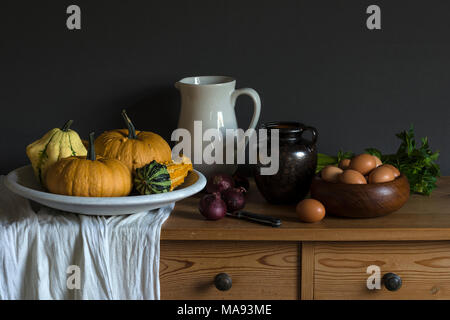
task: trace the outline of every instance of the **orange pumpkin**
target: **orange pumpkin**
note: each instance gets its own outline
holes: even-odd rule
[[[129,129],[121,129],[106,131],[97,138],[95,142],[95,147],[98,154],[105,157],[119,160],[125,164],[129,169],[133,171],[144,166],[154,160],[161,163],[166,162],[171,160],[171,149],[167,142],[160,136],[152,132],[140,131],[136,131],[134,126],[124,110],[121,113],[128,128]]]
[[[94,136],[91,132],[88,153],[86,157],[81,156],[75,157],[64,158],[51,165],[47,171],[45,177],[46,185],[49,191],[53,193],[71,196],[92,197],[117,197],[129,195],[132,189],[132,175],[129,169],[121,162],[115,159],[109,159],[100,157],[96,158],[94,144]]]

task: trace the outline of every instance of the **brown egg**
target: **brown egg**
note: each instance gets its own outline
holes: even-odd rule
[[[355,170],[347,169],[349,170],[344,170],[344,171],[339,177],[339,182],[347,184],[367,184],[367,182],[364,176],[359,172]]]
[[[376,163],[376,167],[378,167],[382,165],[383,164],[381,160],[376,156],[372,156],[375,158]]]
[[[306,199],[299,202],[296,207],[296,211],[301,221],[311,223],[317,222],[323,219],[325,215],[325,208],[322,203],[314,199]]]
[[[394,173],[392,169],[386,166],[380,166],[372,171],[369,176],[369,183],[382,183],[392,181],[395,179]]]
[[[393,172],[395,178],[399,177],[400,176],[400,172],[395,166],[388,164],[384,164],[383,166],[390,168]]]
[[[329,165],[322,169],[321,174],[322,179],[328,182],[332,182],[334,183],[338,182],[338,178],[341,173],[342,175],[343,170],[335,166]]]
[[[345,159],[341,160],[339,164],[339,168],[342,168],[340,169],[345,170],[349,168],[351,161],[350,159]]]
[[[370,171],[376,167],[376,162],[375,157],[369,154],[361,154],[357,156],[356,156],[351,160],[350,164],[349,169],[355,170],[359,172],[363,175],[365,175],[370,172]]]

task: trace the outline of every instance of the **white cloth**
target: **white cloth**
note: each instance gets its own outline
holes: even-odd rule
[[[161,226],[173,210],[174,204],[151,212],[145,212],[131,215],[107,217],[103,216],[89,216],[67,213],[41,206],[37,214],[32,209],[29,201],[10,192],[4,185],[4,177],[0,176],[0,299],[159,299],[159,247]],[[66,282],[76,286],[76,275],[80,275],[79,279],[80,289],[69,289]],[[79,271],[70,268],[71,265],[79,266]]]

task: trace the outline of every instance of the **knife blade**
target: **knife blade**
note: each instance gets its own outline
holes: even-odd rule
[[[245,211],[239,211],[232,213],[227,211],[226,215],[232,217],[240,219],[244,219],[249,221],[256,222],[261,224],[270,225],[273,227],[280,227],[282,222],[279,218],[275,218],[273,217],[260,214],[253,213]]]

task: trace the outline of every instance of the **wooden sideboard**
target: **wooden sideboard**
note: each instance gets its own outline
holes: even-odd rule
[[[413,195],[402,209],[387,216],[371,219],[347,219],[328,216],[320,223],[308,224],[300,222],[296,215],[294,206],[277,206],[268,204],[258,193],[256,186],[252,184],[246,207],[247,211],[270,215],[282,219],[282,227],[275,228],[227,217],[218,221],[206,221],[198,211],[200,194],[177,203],[174,211],[164,225],[161,234],[160,275],[162,299],[450,299],[450,176],[439,179],[438,187],[430,197]],[[368,266],[379,266],[380,276],[390,273],[401,279],[402,285],[397,291],[390,291],[383,285],[378,289],[371,290],[367,289]],[[231,288],[225,291],[217,290],[214,279],[219,273],[226,273],[232,282]]]

